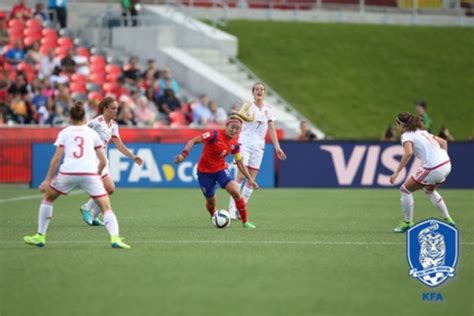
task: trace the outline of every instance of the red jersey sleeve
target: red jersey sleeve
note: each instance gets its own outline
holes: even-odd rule
[[[215,130],[213,131],[209,131],[202,134],[201,137],[202,142],[205,143],[213,142],[217,137],[217,131]]]

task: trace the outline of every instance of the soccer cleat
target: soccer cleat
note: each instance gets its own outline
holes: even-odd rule
[[[130,249],[131,247],[131,246],[123,242],[123,238],[119,236],[112,236],[111,239],[111,244],[112,248],[123,249]]]
[[[229,208],[229,213],[231,221],[232,220],[236,220],[240,219],[240,217],[237,211],[235,210],[237,209],[232,208],[230,210]]]
[[[403,221],[403,222],[399,223],[401,224],[392,231],[395,233],[403,233],[413,226],[414,226],[414,223],[412,221],[408,222]]]
[[[80,211],[82,215],[84,222],[90,226],[94,225],[93,224],[93,222],[91,218],[91,214],[90,209],[85,208],[84,204],[83,206],[80,207]]]
[[[24,236],[23,241],[24,239],[24,242],[30,245],[35,245],[33,246],[41,247],[45,246],[45,235],[42,235],[38,233],[32,236]]]
[[[452,218],[448,217],[446,218],[444,218],[443,221],[447,224],[453,227],[456,227],[456,225],[454,221],[453,222]]]
[[[105,223],[101,220],[97,218],[97,219],[92,220],[92,226],[105,226]]]
[[[253,223],[249,222],[245,222],[244,224],[243,222],[243,227],[246,229],[255,229],[256,227],[257,226]]]

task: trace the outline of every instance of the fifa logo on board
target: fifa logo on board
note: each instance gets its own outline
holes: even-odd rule
[[[430,287],[436,287],[440,285],[448,279],[455,276],[455,269],[458,258],[458,229],[435,219],[430,219],[419,223],[407,231],[407,255],[410,268],[409,275],[417,279],[424,284]]]

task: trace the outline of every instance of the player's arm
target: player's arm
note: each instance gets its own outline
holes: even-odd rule
[[[40,184],[39,188],[42,192],[46,191],[55,173],[61,161],[62,157],[64,153],[64,147],[62,146],[58,146],[52,159],[51,160],[48,172],[45,178],[41,184]]]
[[[94,150],[96,150],[96,154],[99,160],[98,170],[98,174],[100,175],[105,167],[107,163],[107,161],[103,147],[99,147]]]
[[[140,157],[135,155],[127,148],[123,142],[120,137],[113,137],[112,139],[113,141],[116,145],[118,150],[127,157],[133,160],[133,161],[139,165],[140,165],[143,163],[143,159]]]
[[[437,136],[432,135],[435,140],[440,146],[440,147],[446,151],[448,150],[448,142],[445,140]]]
[[[181,154],[180,154],[176,156],[174,161],[175,163],[179,163],[183,161],[188,155],[191,150],[195,144],[198,144],[202,142],[202,136],[200,135],[201,136],[197,136],[188,141],[186,145]]]
[[[407,141],[403,143],[404,151],[404,153],[400,162],[395,172],[390,177],[390,183],[393,184],[401,171],[402,170],[404,169],[411,157],[413,153],[413,144],[411,141]]]
[[[236,153],[235,155],[234,153],[234,159],[239,170],[246,178],[248,182],[254,189],[258,189],[259,188],[258,184],[254,181],[248,170],[244,164],[240,153]]]
[[[273,144],[274,145],[277,156],[280,160],[284,160],[287,158],[286,155],[282,149],[281,148],[278,139],[275,126],[274,125],[273,121],[268,121],[268,131]]]

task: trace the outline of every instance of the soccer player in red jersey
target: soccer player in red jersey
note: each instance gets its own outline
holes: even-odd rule
[[[204,148],[198,163],[198,180],[202,191],[206,199],[206,207],[211,215],[216,211],[216,199],[215,195],[217,183],[229,193],[235,201],[235,204],[240,215],[244,228],[252,229],[256,228],[255,224],[248,222],[247,217],[246,202],[240,193],[240,189],[237,184],[231,176],[225,159],[229,154],[233,154],[238,168],[247,179],[249,185],[258,190],[258,184],[253,180],[243,162],[240,153],[240,148],[238,142],[238,136],[242,127],[242,123],[248,119],[243,115],[233,114],[227,121],[224,130],[217,131],[217,130],[207,132],[188,141],[182,153],[175,158],[175,163],[180,163],[185,159],[194,145],[200,143],[204,143]]]

